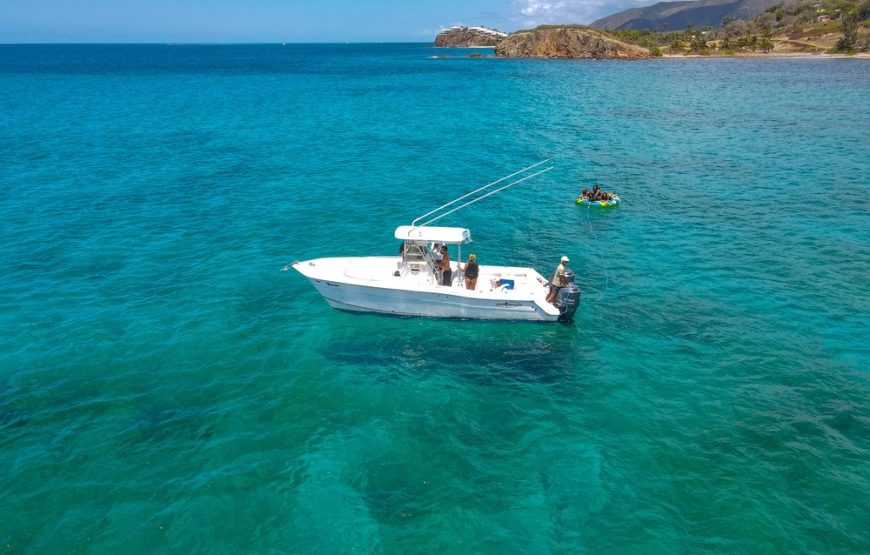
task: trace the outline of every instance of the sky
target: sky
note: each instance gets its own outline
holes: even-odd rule
[[[455,25],[484,26],[509,32],[546,23],[589,23],[598,18],[632,7],[654,4],[656,0],[375,0],[362,1],[341,0],[0,0],[0,43],[53,43],[230,42],[431,42],[440,29]]]

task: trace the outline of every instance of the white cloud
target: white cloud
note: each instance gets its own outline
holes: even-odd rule
[[[632,7],[652,5],[656,0],[512,0],[515,9],[514,20],[527,27],[531,27],[543,24],[560,23],[572,23],[587,24],[602,17],[613,14]]]

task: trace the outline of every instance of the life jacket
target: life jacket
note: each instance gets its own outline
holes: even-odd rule
[[[471,279],[477,279],[479,272],[479,267],[477,262],[471,262],[471,261],[467,263],[465,271],[465,277]]]

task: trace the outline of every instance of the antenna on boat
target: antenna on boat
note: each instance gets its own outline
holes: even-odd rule
[[[528,171],[549,161],[551,159],[546,159],[494,181],[455,199],[419,217],[412,221],[411,226],[417,227],[417,222],[450,206],[466,198],[484,190],[510,178]],[[441,218],[490,195],[496,193],[520,182],[550,170],[554,167],[550,167],[523,178],[508,185],[491,192],[430,220],[420,225],[423,226],[427,225]]]
[[[508,188],[539,175],[554,169],[554,165],[544,169],[523,177],[504,186],[500,187],[439,215],[417,226],[418,221],[428,216],[436,213],[451,205],[472,195],[482,191],[509,178],[525,172],[544,163],[550,161],[547,159],[488,184],[476,190],[455,199],[446,204],[419,217],[413,221],[411,225],[415,227],[421,227],[426,226],[446,216]]]

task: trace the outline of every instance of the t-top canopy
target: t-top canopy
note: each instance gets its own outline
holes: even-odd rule
[[[450,243],[454,244],[471,242],[470,230],[466,228],[446,227],[412,226],[399,226],[395,232],[395,238],[401,240],[408,241]]]

